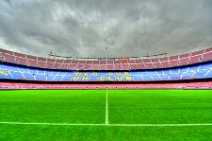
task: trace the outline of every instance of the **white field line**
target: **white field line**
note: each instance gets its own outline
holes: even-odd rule
[[[70,123],[47,123],[31,122],[0,122],[0,124],[18,125],[40,125],[57,126],[107,126],[124,127],[169,127],[186,126],[212,126],[212,123],[202,123],[186,124],[107,124],[109,125],[105,124],[86,124]]]
[[[212,123],[196,123],[192,124],[111,124],[108,126],[119,126],[122,127],[120,126],[124,127],[128,127],[126,126],[133,127],[170,127],[185,126],[212,126]]]
[[[106,104],[105,111],[105,124],[108,125],[109,125],[109,118],[108,105],[108,90],[106,90],[106,101],[105,106]]]
[[[19,125],[43,125],[58,126],[103,126],[106,124],[82,124],[78,123],[80,124],[76,123],[50,123],[44,122],[46,123],[38,122],[0,122],[0,124],[4,124]]]

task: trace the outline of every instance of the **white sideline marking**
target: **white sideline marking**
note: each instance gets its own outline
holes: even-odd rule
[[[108,105],[108,90],[106,88],[106,102],[105,106],[106,104],[105,113],[105,124],[108,125],[109,125],[109,118]]]
[[[212,123],[203,123],[187,124],[85,124],[69,123],[47,123],[31,122],[0,122],[0,124],[4,124],[17,125],[41,125],[58,126],[107,126],[124,127],[173,127],[182,126],[180,127],[185,126],[212,126]]]

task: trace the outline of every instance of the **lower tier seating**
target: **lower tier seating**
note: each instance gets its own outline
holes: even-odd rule
[[[34,83],[30,83],[6,82],[0,82],[0,89],[212,89],[212,81],[203,81],[201,82],[171,82],[173,83],[166,82],[160,83],[156,83],[130,84],[48,84],[50,83],[43,84]]]

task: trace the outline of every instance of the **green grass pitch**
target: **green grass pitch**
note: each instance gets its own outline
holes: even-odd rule
[[[0,141],[69,141],[73,140],[80,141],[93,141],[97,140],[104,141],[121,141],[125,140],[140,141],[208,141],[212,140],[212,91],[208,90],[19,90],[15,91],[0,91]],[[182,124],[194,124],[190,126],[166,126],[171,124],[177,125]],[[164,126],[133,126],[135,125],[166,125]],[[199,126],[196,124],[207,124]]]

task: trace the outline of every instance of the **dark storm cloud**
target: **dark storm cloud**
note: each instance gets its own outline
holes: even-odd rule
[[[0,2],[0,48],[3,48],[34,55],[41,56],[45,56],[51,51],[55,52],[59,55],[71,56],[98,57],[142,56],[147,54],[156,54],[166,52],[170,55],[211,47],[212,45],[212,7],[212,0],[206,0],[131,0],[60,0],[20,0],[12,1],[6,0]]]

